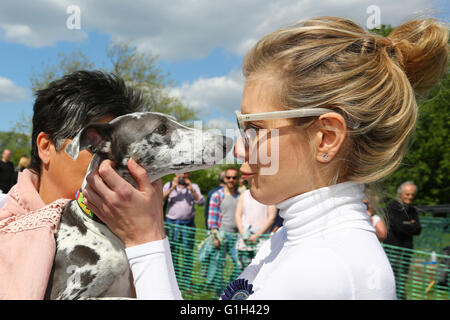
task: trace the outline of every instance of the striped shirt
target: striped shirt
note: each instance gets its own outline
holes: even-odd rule
[[[222,215],[221,204],[223,200],[225,197],[225,188],[221,188],[212,194],[211,199],[209,204],[208,217],[208,229],[219,229],[221,224],[222,219]],[[239,192],[235,191],[235,193],[232,197],[239,197]]]

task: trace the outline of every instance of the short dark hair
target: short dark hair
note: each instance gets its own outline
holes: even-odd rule
[[[30,168],[40,174],[41,168],[41,161],[39,157],[36,138],[41,131],[47,133],[54,144],[57,151],[61,149],[67,138],[73,138],[85,126],[106,116],[116,117],[141,110],[143,101],[141,92],[126,85],[123,79],[116,75],[104,73],[100,71],[76,71],[50,83],[47,88],[37,91],[34,106],[32,137],[32,144]]]
[[[225,170],[225,175],[227,171],[232,170],[236,171],[238,174],[239,176],[239,169],[238,169],[235,167],[230,167]]]
[[[226,171],[221,171],[219,174],[219,183],[225,183],[225,175]]]

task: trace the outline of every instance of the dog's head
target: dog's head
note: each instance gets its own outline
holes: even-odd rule
[[[99,167],[102,160],[109,159],[114,162],[116,171],[134,186],[135,182],[129,173],[127,166],[128,159],[132,158],[147,171],[151,182],[168,174],[186,172],[208,168],[221,161],[232,148],[233,140],[222,135],[213,134],[197,129],[190,128],[180,124],[172,117],[164,114],[153,112],[140,112],[121,116],[108,123],[92,124],[82,129],[67,147],[66,151],[72,158],[77,159],[79,152],[84,149],[89,150],[94,155],[88,170],[88,174]]]

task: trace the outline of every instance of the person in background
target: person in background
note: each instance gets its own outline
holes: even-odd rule
[[[249,190],[245,190],[240,196],[236,209],[235,217],[238,230],[241,237],[240,238],[237,243],[238,256],[241,263],[244,268],[248,265],[255,256],[258,249],[267,238],[259,238],[271,230],[271,226],[274,224],[277,213],[277,208],[273,205],[269,206],[262,204],[253,198]]]
[[[0,162],[0,187],[1,193],[7,194],[12,186],[14,185],[14,180],[15,172],[13,163],[10,160],[11,155],[11,151],[9,149],[5,149],[2,154],[2,158]]]
[[[19,172],[21,172],[29,166],[30,162],[30,158],[26,156],[22,156],[19,160],[17,168],[15,169],[15,173],[13,183],[14,186],[17,182]]]
[[[387,235],[387,230],[386,225],[383,218],[373,212],[373,208],[371,204],[367,198],[366,197],[363,201],[363,202],[366,206],[367,207],[366,212],[368,215],[372,224],[375,228],[377,237],[380,242],[384,241]]]
[[[412,204],[417,192],[417,186],[411,181],[406,181],[399,186],[397,190],[397,199],[389,203],[386,208],[386,215],[389,226],[387,236],[383,243],[399,247],[398,258],[398,262],[392,265],[397,285],[397,290],[399,294],[399,299],[406,299],[406,283],[412,256],[410,251],[406,250],[402,250],[402,248],[413,250],[413,237],[421,234],[421,226],[416,208]],[[401,284],[403,284],[403,289],[398,290]]]
[[[218,190],[212,194],[209,206],[208,227],[212,233],[218,235],[214,242],[214,248],[220,251],[220,262],[215,274],[221,276],[227,253],[229,254],[234,264],[233,272],[231,276],[232,280],[236,279],[242,270],[240,263],[237,256],[236,244],[237,238],[235,233],[238,231],[235,218],[235,213],[239,196],[237,189],[239,178],[239,174],[237,168],[230,168],[225,171],[225,187]],[[222,293],[224,288],[219,288],[217,292]]]
[[[188,293],[192,292],[192,287],[193,251],[195,235],[195,204],[204,205],[204,199],[199,187],[197,184],[191,182],[189,178],[189,173],[182,173],[175,176],[171,182],[167,182],[163,188],[163,193],[164,201],[167,197],[167,207],[166,222],[168,225],[168,235],[170,242],[174,266],[178,266],[178,257],[181,256],[181,248],[183,255],[182,259],[183,265],[178,270],[183,270],[183,276],[188,286]]]
[[[209,210],[209,206],[212,194],[225,186],[225,171],[221,171],[219,174],[219,185],[213,189],[208,192],[207,197],[205,203],[204,215],[205,217],[205,228],[208,229],[208,222]]]

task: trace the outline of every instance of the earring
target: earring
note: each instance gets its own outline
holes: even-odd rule
[[[323,155],[323,160],[326,161],[328,160],[328,155],[329,154],[325,153]]]

